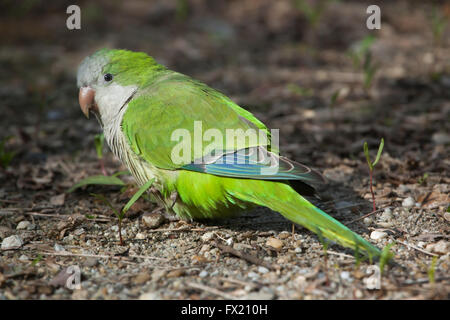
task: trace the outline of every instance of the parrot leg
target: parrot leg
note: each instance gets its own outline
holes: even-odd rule
[[[170,210],[172,210],[177,201],[179,197],[178,198],[178,193],[177,191],[173,191],[170,196],[170,200],[172,201],[172,205],[170,206]]]

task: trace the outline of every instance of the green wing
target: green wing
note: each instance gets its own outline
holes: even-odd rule
[[[249,129],[261,129],[267,132],[267,128],[249,112],[241,108],[224,95],[213,89],[184,75],[175,73],[165,74],[151,85],[139,91],[129,104],[122,121],[122,129],[128,140],[133,151],[155,166],[164,169],[176,169],[203,157],[207,152],[206,147],[216,146],[225,153],[245,148],[257,146],[268,146],[262,141],[253,142],[248,139],[239,139],[232,141],[226,138],[226,129],[242,129],[244,133]],[[190,156],[182,163],[172,161],[171,152],[180,142],[177,129],[184,129],[184,133],[189,133],[191,137],[190,144]],[[197,138],[202,148],[194,148],[194,121],[200,121],[203,134],[209,129],[217,129],[224,139],[217,141],[213,139],[204,142],[200,133]]]

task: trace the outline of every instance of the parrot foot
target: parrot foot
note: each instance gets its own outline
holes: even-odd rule
[[[163,214],[163,215],[168,221],[172,222],[176,222],[182,220],[182,219],[175,214],[167,212],[168,211],[164,211]]]
[[[169,198],[172,202],[171,207],[170,205],[169,209],[172,210],[178,199],[178,193],[179,192],[175,191],[173,192],[172,192]]]

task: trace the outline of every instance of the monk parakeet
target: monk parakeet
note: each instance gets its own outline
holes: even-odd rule
[[[266,126],[251,113],[240,107],[225,95],[190,77],[167,69],[145,53],[122,50],[102,49],[87,57],[80,64],[77,75],[77,84],[79,88],[79,103],[84,114],[88,117],[90,112],[94,113],[102,126],[105,138],[113,153],[128,167],[138,184],[143,185],[154,178],[152,191],[159,202],[169,211],[184,219],[199,219],[228,217],[257,206],[264,206],[278,212],[291,221],[300,225],[325,238],[373,257],[380,256],[380,250],[309,202],[300,193],[309,196],[314,189],[310,185],[323,182],[322,175],[304,165],[279,156],[277,148],[270,143],[270,139],[226,139],[229,130],[241,136],[251,129],[270,134]],[[192,142],[192,138],[199,126],[204,133],[214,133]]]

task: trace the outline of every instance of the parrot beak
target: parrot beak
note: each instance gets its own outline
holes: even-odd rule
[[[80,107],[82,111],[87,118],[89,118],[89,111],[91,110],[99,112],[98,111],[98,109],[95,103],[95,90],[94,90],[90,87],[81,87],[79,93],[79,101]]]

